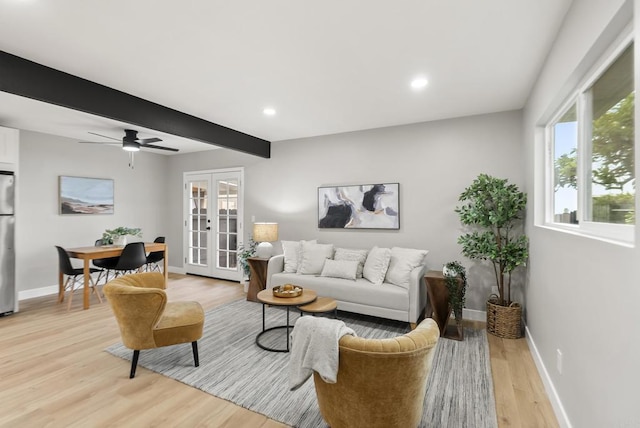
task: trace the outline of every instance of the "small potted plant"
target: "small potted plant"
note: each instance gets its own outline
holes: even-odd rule
[[[246,293],[248,289],[248,282],[250,279],[250,267],[247,259],[256,255],[256,251],[257,243],[250,236],[248,246],[240,245],[238,248],[238,261],[242,270],[243,276],[242,280]]]
[[[110,244],[122,246],[126,245],[127,241],[127,236],[133,236],[140,237],[142,236],[142,232],[140,228],[118,227],[110,230],[108,228],[103,234],[102,239],[104,244]]]
[[[459,261],[453,261],[445,264],[443,268],[443,275],[445,279],[445,283],[448,293],[448,299],[449,305],[453,311],[455,318],[459,337],[463,338],[463,327],[462,323],[463,319],[463,310],[465,303],[465,294],[467,286],[466,270]]]
[[[467,226],[471,231],[459,237],[458,243],[462,245],[462,254],[471,259],[491,261],[494,270],[498,294],[490,296],[487,302],[487,331],[497,336],[505,338],[518,338],[521,334],[521,319],[522,309],[519,304],[511,301],[511,286],[512,272],[520,266],[524,266],[528,258],[528,240],[522,230],[522,222],[527,200],[526,194],[520,191],[516,185],[508,183],[508,179],[500,179],[481,173],[469,187],[464,190],[458,200],[464,204],[455,209],[463,225]]]

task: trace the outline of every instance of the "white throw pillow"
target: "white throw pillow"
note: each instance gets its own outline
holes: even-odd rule
[[[384,280],[389,264],[391,256],[391,250],[388,248],[373,247],[369,252],[363,270],[363,277],[376,285],[382,284]]]
[[[392,284],[408,289],[410,284],[410,275],[412,270],[423,264],[425,257],[429,251],[394,247],[391,250],[391,257],[385,281]]]
[[[368,250],[360,249],[353,249],[337,248],[334,256],[334,260],[338,260],[357,261],[358,265],[356,274],[356,278],[363,278],[363,271],[368,252]]]
[[[306,241],[302,241],[301,246],[302,250],[299,268],[297,273],[305,275],[317,275],[321,273],[326,259],[330,259],[333,257],[334,247],[332,244],[323,244],[311,243]]]
[[[301,241],[281,241],[283,249],[284,257],[284,273],[295,273],[298,271],[301,251]],[[316,240],[306,241],[309,242],[316,243]]]
[[[356,273],[358,268],[358,261],[342,260],[336,260],[326,259],[320,276],[326,277],[330,277],[347,279],[355,281],[356,277]]]

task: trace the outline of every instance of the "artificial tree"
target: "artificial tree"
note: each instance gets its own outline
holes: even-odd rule
[[[474,230],[459,237],[458,243],[462,245],[462,251],[463,255],[472,259],[487,260],[491,261],[493,266],[498,290],[496,304],[503,306],[511,306],[511,275],[514,269],[525,264],[528,258],[528,240],[522,231],[522,221],[527,200],[527,195],[519,190],[515,184],[509,184],[507,179],[496,178],[486,174],[481,174],[462,193],[458,199],[464,204],[454,210],[459,214],[461,223]]]

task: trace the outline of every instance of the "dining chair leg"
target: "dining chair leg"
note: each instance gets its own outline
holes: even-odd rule
[[[129,378],[131,379],[135,377],[135,373],[136,371],[138,359],[140,352],[139,350],[134,350],[131,367],[130,376]]]
[[[95,281],[97,282],[95,283],[99,283],[99,282],[102,277],[102,275],[104,271],[99,271],[98,275]]]
[[[195,367],[199,367],[199,357],[198,352],[197,341],[193,341],[192,343],[192,347],[194,359]]]
[[[97,283],[93,281],[93,280],[91,277],[90,279],[92,286],[92,290],[97,296],[100,304],[104,303],[103,302],[99,291],[97,287]]]
[[[75,287],[77,276],[73,276],[73,279],[71,284],[71,288],[69,298],[68,306],[67,308],[67,312],[69,312],[72,304],[72,300],[75,289]],[[65,285],[65,291],[67,287],[67,285],[72,278],[71,276],[69,276]]]
[[[64,295],[65,295],[70,277],[67,277],[66,281],[64,283],[61,294],[59,293],[58,303],[62,303],[64,300]]]

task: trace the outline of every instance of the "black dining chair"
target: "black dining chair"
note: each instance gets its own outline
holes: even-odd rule
[[[144,242],[134,242],[126,245],[123,250],[114,269],[115,273],[115,277],[131,272],[137,271],[146,264],[147,257],[145,251]]]
[[[110,272],[115,270],[119,257],[112,257],[108,258],[96,259],[92,260],[92,262],[95,266],[102,269],[98,276],[96,280],[96,284],[99,283],[103,273],[104,273],[104,283],[106,284],[109,280],[109,276]],[[99,239],[95,241],[95,246],[103,246],[103,239]]]
[[[64,294],[68,289],[70,292],[67,310],[69,312],[72,302],[73,293],[76,289],[75,284],[80,283],[79,289],[84,286],[84,273],[83,268],[74,268],[71,263],[70,257],[64,248],[56,246],[58,252],[59,264],[59,269],[67,278],[63,287],[63,292],[59,295],[58,303],[62,303],[64,299]],[[96,284],[91,276],[89,278],[91,285],[92,292],[97,294],[99,302],[102,303],[102,299],[96,287]],[[90,268],[90,274],[102,272],[102,269]]]
[[[151,252],[147,255],[146,259],[145,270],[148,271],[152,271],[156,270],[161,273],[160,267],[158,263],[164,259],[164,251],[154,251],[156,252]],[[155,238],[154,243],[165,243],[165,237],[162,236]]]

